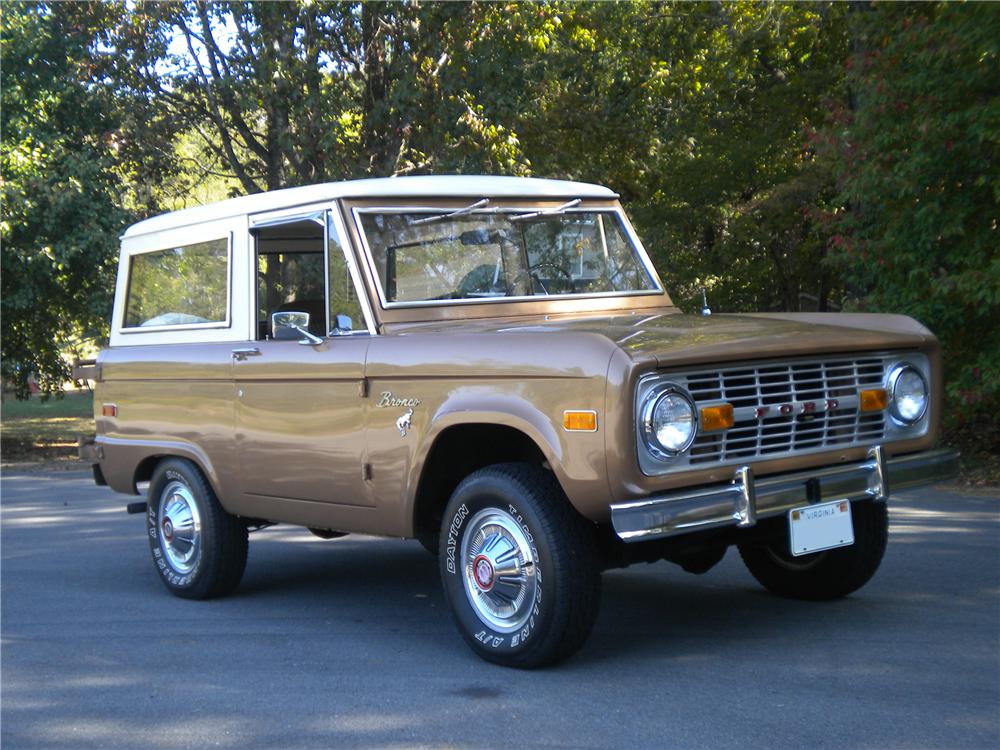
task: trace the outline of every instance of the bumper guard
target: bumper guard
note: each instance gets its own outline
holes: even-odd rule
[[[751,467],[738,467],[730,484],[657,495],[643,500],[611,505],[612,525],[619,538],[626,542],[639,542],[725,526],[750,527],[760,518],[776,516],[796,507],[838,499],[886,501],[890,488],[895,491],[934,483],[957,476],[959,454],[955,451],[940,449],[902,456],[886,457],[881,446],[876,445],[869,450],[868,459],[860,463],[823,467],[801,472],[770,476],[755,480]]]

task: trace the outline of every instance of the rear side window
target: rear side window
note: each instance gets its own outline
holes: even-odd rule
[[[224,324],[227,320],[229,265],[229,244],[226,238],[133,255],[131,259],[124,322],[124,328],[171,326],[188,326],[202,324]]]

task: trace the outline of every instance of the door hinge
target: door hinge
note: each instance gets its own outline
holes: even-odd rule
[[[362,470],[361,472],[363,481],[371,481],[372,477],[372,468],[370,463],[364,462],[366,463],[362,463]]]
[[[367,377],[363,377],[360,382],[359,394],[361,398],[367,398],[369,395],[369,381]]]

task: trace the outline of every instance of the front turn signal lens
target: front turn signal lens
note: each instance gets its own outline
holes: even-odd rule
[[[734,426],[734,412],[732,404],[726,404],[704,407],[700,409],[701,425],[702,429],[706,431],[714,431],[728,429]]]
[[[595,432],[597,429],[597,415],[596,411],[564,411],[564,429],[567,431],[576,431]]]
[[[860,400],[860,410],[863,412],[872,412],[885,410],[888,403],[887,390],[881,389],[861,390],[859,394]]]

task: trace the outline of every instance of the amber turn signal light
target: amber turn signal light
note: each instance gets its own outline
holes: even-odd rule
[[[860,410],[863,412],[870,412],[885,410],[888,402],[887,391],[884,389],[861,390],[859,394],[860,400]]]
[[[701,408],[700,414],[701,418],[701,428],[706,431],[714,431],[732,428],[734,424],[734,417],[733,406],[727,403],[725,404],[710,406]]]
[[[595,432],[597,429],[597,415],[596,411],[564,411],[564,429],[567,431],[580,431]]]
[[[102,404],[102,416],[107,417],[117,417],[117,406],[114,404]]]

